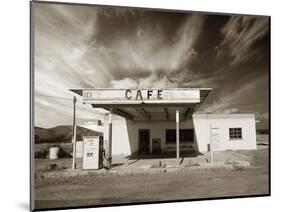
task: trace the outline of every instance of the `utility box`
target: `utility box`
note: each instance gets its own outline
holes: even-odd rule
[[[102,168],[103,158],[103,140],[101,136],[84,136],[83,139],[83,156],[82,169],[97,169]]]
[[[161,139],[159,138],[153,138],[152,141],[152,153],[155,154],[161,154]]]

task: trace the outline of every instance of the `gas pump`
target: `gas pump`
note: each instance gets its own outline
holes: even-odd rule
[[[103,137],[101,136],[84,136],[83,139],[83,156],[82,169],[99,169],[103,167],[103,157],[104,153],[103,146]]]

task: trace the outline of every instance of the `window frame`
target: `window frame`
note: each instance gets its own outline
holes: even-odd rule
[[[242,127],[233,127],[229,128],[229,140],[242,140],[243,138]]]
[[[194,135],[195,133],[193,128],[186,128],[182,129],[179,129],[180,143],[188,144],[190,143],[194,143],[195,137]],[[165,129],[165,143],[168,144],[176,144],[176,129]],[[183,140],[184,136],[185,137],[189,138],[189,135],[184,135],[184,131],[192,131],[192,141],[191,139],[189,140]],[[172,132],[174,135],[170,135],[170,137],[173,137],[174,136],[174,141],[170,141],[170,138],[168,142],[167,136],[168,137],[167,135],[168,131]]]

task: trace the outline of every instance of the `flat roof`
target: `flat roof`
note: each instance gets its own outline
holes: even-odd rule
[[[203,103],[211,91],[211,88],[153,88],[143,89],[99,88],[81,88],[79,89],[71,89],[69,90],[81,96],[83,103],[88,104],[95,108],[102,108],[106,110],[112,109],[113,113],[132,120],[153,120],[157,121],[168,120],[175,120],[175,115],[177,108],[180,113],[180,119],[183,120],[191,117],[191,116]]]
[[[255,118],[255,114],[253,113],[232,113],[228,114],[212,113],[213,114],[209,113],[197,113],[192,115],[195,119],[199,118],[200,120],[200,118],[205,119],[224,119],[231,118],[229,119],[238,118]]]

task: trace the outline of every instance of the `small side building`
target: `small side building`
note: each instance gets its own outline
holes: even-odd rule
[[[195,133],[199,151],[210,151],[210,144],[213,140],[215,146],[215,150],[219,151],[228,150],[247,150],[256,149],[256,129],[255,114],[193,114],[193,120]]]

